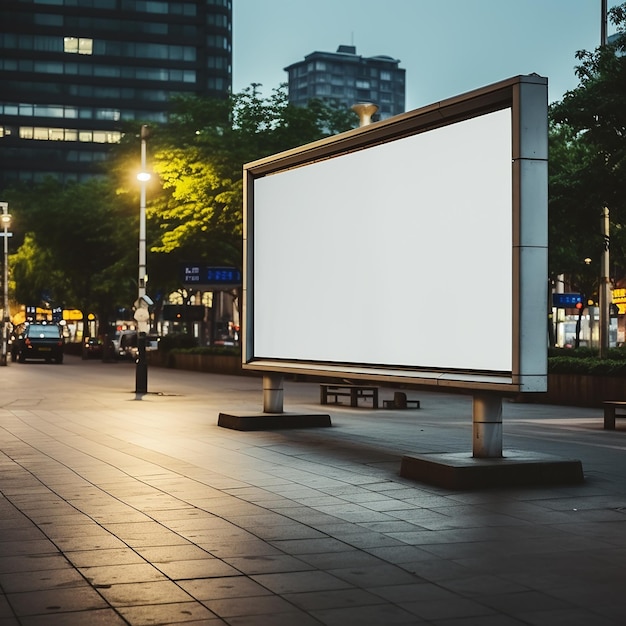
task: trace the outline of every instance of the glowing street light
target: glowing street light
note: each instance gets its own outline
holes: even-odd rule
[[[149,329],[149,318],[148,307],[151,301],[146,295],[146,283],[147,279],[146,270],[146,186],[151,174],[147,172],[146,161],[146,141],[148,137],[148,127],[144,124],[141,128],[141,170],[137,177],[140,183],[140,202],[138,280],[138,297],[135,306],[135,318],[138,324],[137,344],[138,354],[136,365],[136,393],[147,393],[147,370],[146,347],[146,334]]]

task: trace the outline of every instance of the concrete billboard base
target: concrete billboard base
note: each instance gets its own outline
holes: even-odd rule
[[[305,414],[283,413],[242,413],[236,415],[232,414],[220,413],[218,419],[218,426],[243,431],[248,431],[278,429],[319,427],[328,427],[332,426],[330,415],[324,414]]]
[[[578,484],[584,481],[582,465],[579,460],[566,459],[538,453],[523,451],[506,451],[502,457],[490,458],[477,458],[468,453],[444,453],[402,457],[400,475],[403,477],[453,490],[461,490],[491,487],[530,486],[564,484]]]

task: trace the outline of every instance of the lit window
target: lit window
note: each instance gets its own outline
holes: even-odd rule
[[[78,54],[89,55],[93,54],[93,39],[87,38],[79,38]]]
[[[45,127],[35,127],[34,130],[33,138],[36,140],[48,140],[49,138],[49,129]]]
[[[78,38],[72,37],[64,37],[64,52],[69,53],[78,53]]]
[[[89,38],[64,37],[64,52],[68,53],[77,54],[89,55],[93,54],[93,39]]]

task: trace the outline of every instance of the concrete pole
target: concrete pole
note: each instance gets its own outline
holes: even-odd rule
[[[473,397],[473,456],[477,458],[502,458],[502,397],[497,395],[476,393]]]
[[[612,302],[612,298],[610,278],[610,257],[609,210],[606,206],[602,210],[601,231],[604,243],[601,259],[601,270],[599,296],[600,350],[600,358],[608,358],[609,342],[610,306]]]

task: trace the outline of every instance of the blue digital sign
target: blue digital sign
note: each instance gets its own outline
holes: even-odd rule
[[[230,288],[236,287],[242,285],[242,278],[241,271],[234,267],[210,266],[202,264],[187,263],[182,265],[181,272],[181,277],[183,284],[201,287]]]
[[[583,299],[583,295],[579,293],[552,293],[552,301],[553,307],[560,308],[580,308],[576,305],[584,305]]]

